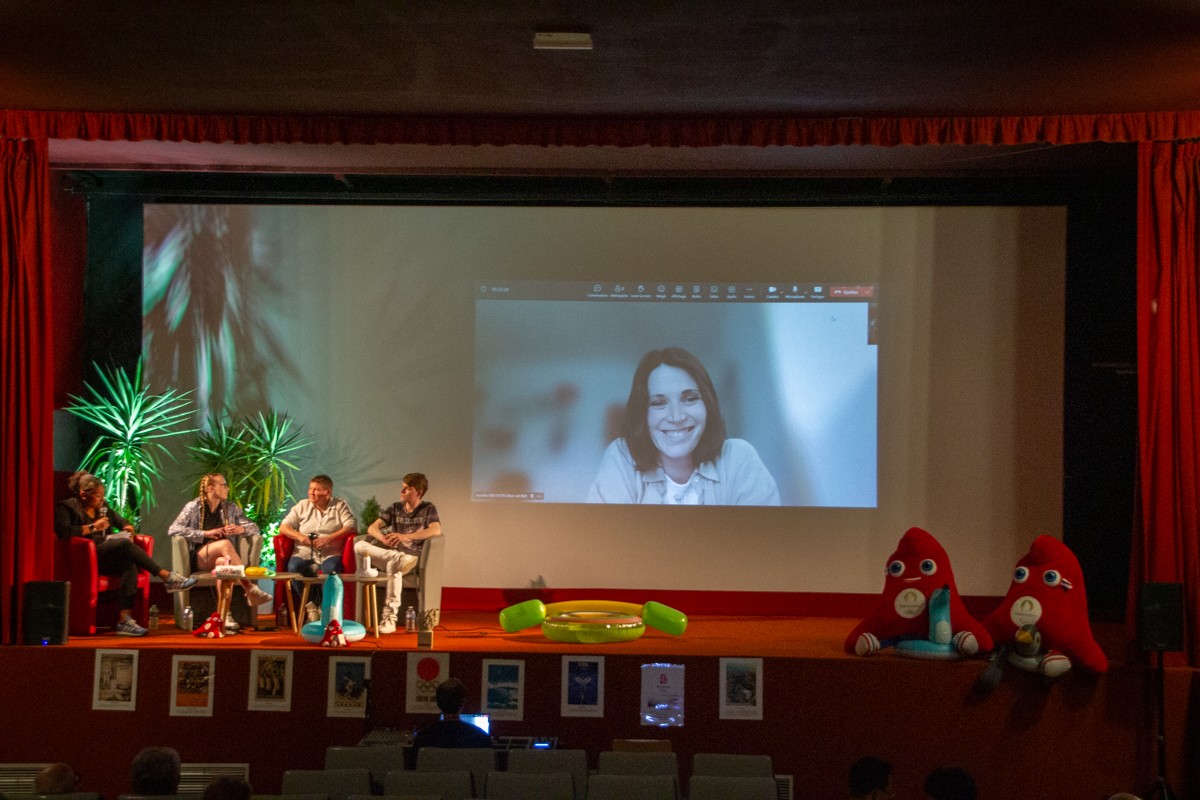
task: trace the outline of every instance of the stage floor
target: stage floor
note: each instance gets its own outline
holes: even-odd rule
[[[435,629],[433,649],[444,652],[525,653],[565,653],[602,650],[615,655],[648,655],[770,657],[817,659],[856,658],[844,652],[841,645],[858,620],[832,617],[690,616],[686,632],[678,638],[649,628],[643,637],[629,642],[586,645],[556,642],[544,637],[537,626],[514,634],[502,631],[495,612],[452,612],[443,614],[441,624]],[[288,630],[274,630],[274,619],[263,616],[262,624],[272,629],[248,631],[216,640],[196,637],[175,628],[169,616],[165,618],[158,629],[143,637],[128,637],[104,632],[91,636],[70,636],[67,647],[203,649],[224,648],[271,648],[290,649],[315,647]],[[1124,625],[1104,624],[1093,627],[1098,642],[1113,662],[1124,663],[1129,649]],[[349,647],[356,650],[417,650],[416,635],[399,632],[375,638],[371,635]]]

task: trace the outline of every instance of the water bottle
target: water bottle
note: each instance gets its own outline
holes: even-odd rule
[[[286,604],[280,603],[278,608],[276,610],[276,629],[285,629],[289,627],[288,610]]]
[[[159,630],[159,610],[157,605],[152,605],[149,610],[149,630]]]
[[[191,605],[185,607],[182,614],[181,628],[186,631],[192,631],[194,627],[193,611]]]
[[[405,613],[405,633],[417,633],[417,620],[415,610],[413,606],[409,606]]]

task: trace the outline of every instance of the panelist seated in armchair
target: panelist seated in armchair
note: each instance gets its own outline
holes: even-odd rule
[[[401,602],[404,576],[417,566],[425,540],[442,535],[438,512],[435,504],[422,500],[430,484],[423,473],[410,473],[404,476],[399,501],[382,510],[379,518],[368,528],[368,535],[355,544],[354,550],[359,563],[368,557],[390,577],[386,587],[385,604],[378,629],[381,634],[395,633]]]
[[[244,564],[230,537],[245,536],[258,537],[259,527],[248,518],[240,507],[229,499],[229,486],[225,477],[217,472],[202,476],[199,487],[200,496],[185,505],[169,529],[169,536],[184,538],[188,544],[193,570],[207,573],[220,564],[239,565]],[[252,607],[271,602],[273,596],[244,578],[239,582],[245,592],[247,601]]]
[[[353,538],[357,531],[357,519],[344,499],[333,495],[333,480],[327,475],[319,474],[310,480],[306,499],[292,507],[281,523],[279,534],[293,541],[294,545],[285,570],[309,577],[317,576],[318,572],[325,575],[344,571],[343,558],[347,538]],[[311,621],[321,618],[321,592],[318,583],[310,587],[308,607],[299,611]],[[294,602],[298,605],[302,595],[301,582],[292,582]]]
[[[137,623],[132,614],[137,587],[139,571],[143,570],[162,579],[169,593],[184,590],[195,584],[196,580],[171,572],[157,564],[147,552],[136,545],[132,539],[134,525],[109,508],[105,503],[106,487],[99,479],[87,472],[77,472],[71,476],[68,486],[74,496],[58,502],[55,509],[55,533],[59,539],[86,538],[95,542],[99,574],[119,575],[119,620],[115,630],[120,635],[143,636],[149,631]]]

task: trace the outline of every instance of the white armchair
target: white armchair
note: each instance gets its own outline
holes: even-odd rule
[[[246,566],[258,566],[261,561],[262,539],[261,534],[230,537],[241,559]],[[170,536],[172,570],[186,576],[192,575],[192,569],[188,542],[182,537]],[[183,609],[191,604],[191,589],[174,593],[174,617],[177,622],[182,619]],[[214,585],[212,580],[200,582],[196,588]]]
[[[445,534],[425,540],[420,554],[417,567],[404,576],[404,588],[406,592],[411,589],[417,592],[417,609],[418,615],[427,611],[436,612],[433,621],[436,626],[440,613],[443,583],[442,577],[445,542]],[[364,606],[362,593],[364,584],[354,583],[357,613],[361,622]],[[355,540],[360,540],[365,537],[361,536]],[[356,571],[359,565],[354,564]]]

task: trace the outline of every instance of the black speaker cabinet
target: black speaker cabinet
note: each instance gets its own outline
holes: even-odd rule
[[[1141,650],[1172,652],[1183,651],[1184,619],[1184,596],[1182,583],[1143,583],[1138,598],[1138,642]]]
[[[33,581],[24,584],[23,643],[29,645],[53,644],[57,645],[66,643],[68,639],[68,606],[70,586],[68,582],[42,581]]]

